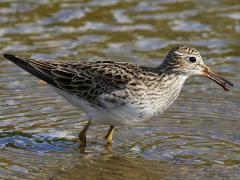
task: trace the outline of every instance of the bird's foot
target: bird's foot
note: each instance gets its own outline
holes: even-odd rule
[[[88,122],[84,127],[79,134],[79,138],[80,142],[81,142],[80,147],[86,147],[87,142],[86,137],[86,133],[91,123],[90,122],[89,120]]]
[[[112,144],[113,134],[114,130],[114,126],[110,126],[110,130],[109,128],[107,135],[105,137],[106,141],[107,139],[106,146],[111,146]]]

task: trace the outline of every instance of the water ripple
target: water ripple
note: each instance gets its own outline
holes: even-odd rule
[[[136,127],[118,127],[116,131],[112,150],[104,147],[104,136],[108,127],[91,127],[88,133],[88,146],[85,152],[79,149],[78,133],[87,120],[86,116],[81,110],[75,109],[53,91],[50,87],[39,84],[38,80],[14,65],[7,61],[1,61],[0,74],[0,178],[5,179],[79,179],[85,177],[122,178],[122,176],[144,179],[208,179],[212,177],[233,179],[240,176],[239,172],[240,154],[240,133],[239,73],[239,5],[236,1],[175,1],[143,1],[95,0],[78,2],[68,1],[54,1],[45,0],[24,2],[1,1],[0,6],[0,44],[1,52],[10,52],[27,57],[38,58],[45,60],[59,60],[66,61],[90,59],[94,60],[103,58],[130,61],[134,63],[159,65],[170,48],[177,44],[185,44],[196,47],[201,51],[206,63],[227,78],[234,82],[235,88],[227,93],[215,84],[204,78],[196,77],[188,80],[179,98],[168,111],[144,124],[140,124]],[[111,55],[117,53],[120,57]]]

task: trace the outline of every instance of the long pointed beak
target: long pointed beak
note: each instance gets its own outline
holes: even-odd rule
[[[229,91],[228,86],[229,85],[233,87],[233,83],[232,83],[226,79],[217,74],[213,72],[208,68],[207,67],[202,71],[202,75],[209,78],[221,86],[225,91]]]

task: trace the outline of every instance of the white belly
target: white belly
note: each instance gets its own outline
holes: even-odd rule
[[[167,94],[155,94],[155,96],[148,96],[148,93],[140,99],[139,103],[124,103],[123,105],[117,106],[116,104],[108,102],[103,96],[100,101],[105,106],[103,107],[92,104],[85,100],[79,98],[78,96],[67,93],[59,89],[55,88],[56,91],[67,100],[72,104],[78,108],[84,111],[90,120],[92,124],[105,125],[111,125],[115,126],[124,125],[129,125],[127,126],[135,125],[158,115],[169,107],[177,97],[181,89],[177,89],[170,94],[168,94],[169,98],[164,98]]]
[[[84,111],[90,120],[92,124],[101,125],[110,125],[117,126],[130,125],[130,126],[143,121],[146,119],[142,117],[141,117],[139,113],[136,108],[133,105],[129,104],[124,105],[118,108],[111,109],[111,108],[106,109],[101,107],[91,106],[91,104],[75,95],[72,95],[65,92],[56,88],[54,88],[55,90],[69,102],[76,107]]]

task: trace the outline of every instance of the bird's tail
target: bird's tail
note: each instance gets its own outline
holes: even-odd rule
[[[31,59],[27,59],[10,54],[5,54],[7,53],[3,54],[3,57],[9,60],[15,64],[22,68],[34,76],[54,86],[56,86],[56,83],[54,82],[54,78],[51,72],[51,69],[54,68],[54,64],[51,64],[47,62],[42,62],[35,60]]]

